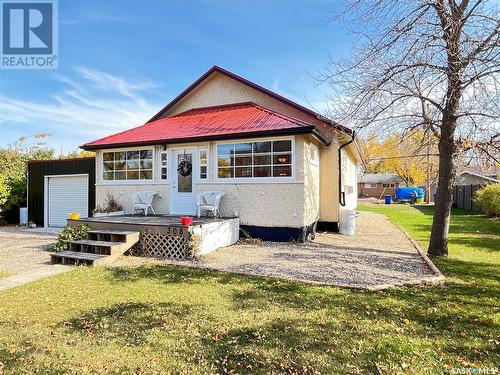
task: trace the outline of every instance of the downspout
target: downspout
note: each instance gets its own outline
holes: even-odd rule
[[[339,198],[339,202],[341,206],[345,206],[345,192],[342,191],[342,169],[341,156],[341,152],[342,148],[343,148],[354,142],[355,138],[355,133],[354,130],[351,136],[351,140],[341,145],[338,150],[338,167],[339,171],[338,178],[338,186]]]

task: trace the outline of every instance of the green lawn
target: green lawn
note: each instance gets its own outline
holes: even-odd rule
[[[475,367],[500,367],[499,260],[499,222],[460,211],[453,215],[450,258],[435,262],[449,278],[443,287],[405,287],[382,292],[357,292],[344,289],[304,285],[274,280],[163,266],[153,266],[123,269],[82,268],[0,294],[0,357],[5,373],[62,373],[191,373],[195,374],[218,373],[334,373],[431,374],[450,373],[452,368]],[[425,246],[431,219],[429,208],[414,208],[406,206],[365,206],[360,208],[387,214],[391,220],[403,226]]]

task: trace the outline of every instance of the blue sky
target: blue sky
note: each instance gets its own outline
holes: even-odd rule
[[[171,1],[152,0],[134,1],[120,0],[94,1],[59,0],[59,68],[55,70],[0,70],[0,146],[4,146],[22,136],[43,132],[52,134],[47,140],[48,146],[65,153],[90,140],[142,124],[192,82],[213,65],[218,65],[303,104],[321,112],[325,108],[327,87],[317,87],[311,75],[328,64],[329,55],[342,56],[349,52],[350,36],[341,25],[329,19],[329,14],[340,5],[340,1]]]

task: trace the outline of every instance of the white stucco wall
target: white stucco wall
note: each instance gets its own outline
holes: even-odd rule
[[[241,225],[251,225],[267,227],[294,227],[298,228],[304,226],[304,191],[302,183],[293,183],[263,184],[253,183],[245,184],[242,183],[238,184],[198,184],[199,191],[217,190],[226,192],[221,201],[221,212],[223,216],[239,216]]]
[[[142,191],[157,191],[159,194],[153,199],[153,207],[157,214],[169,214],[169,206],[170,186],[166,184],[145,184],[123,185],[124,184],[116,185],[112,185],[108,184],[104,185],[96,185],[96,204],[103,206],[105,206],[106,196],[108,192],[112,194],[124,208],[126,214],[132,214],[132,197],[134,193]]]

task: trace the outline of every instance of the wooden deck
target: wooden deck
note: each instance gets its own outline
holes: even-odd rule
[[[85,224],[102,234],[107,231],[130,231],[139,233],[141,253],[134,253],[134,255],[161,257],[176,259],[185,259],[188,242],[193,235],[199,237],[198,254],[204,254],[215,250],[220,247],[228,246],[238,241],[239,237],[239,218],[209,218],[205,217],[199,218],[193,217],[193,223],[187,228],[181,225],[181,216],[171,215],[155,215],[151,216],[129,215],[121,216],[112,216],[96,217],[74,220],[68,219],[66,223],[70,226]]]
[[[88,224],[92,229],[104,230],[102,229],[137,231],[141,232],[154,230],[160,233],[169,234],[183,233],[184,228],[181,223],[181,216],[173,215],[153,215],[149,216],[137,215],[123,215],[121,216],[116,216],[94,217],[75,220],[67,219],[68,225],[72,226],[82,224]],[[202,227],[207,224],[220,223],[233,218],[214,218],[200,217],[202,218],[193,217],[193,223],[188,227],[192,229]]]
[[[152,215],[148,216],[138,215],[124,215],[120,216],[114,216],[96,217],[74,220],[68,219],[68,222],[77,222],[81,224],[88,223],[95,223],[128,224],[146,226],[153,226],[182,227],[181,222],[181,216],[173,215]],[[201,225],[217,222],[222,222],[227,219],[233,219],[231,218],[214,218],[200,217],[202,218],[193,217],[192,227],[203,226]]]

